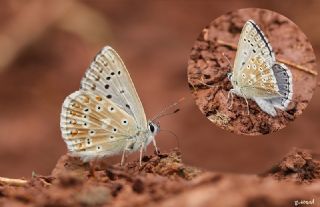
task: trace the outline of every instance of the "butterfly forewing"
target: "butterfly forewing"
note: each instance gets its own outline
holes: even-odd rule
[[[239,41],[233,70],[233,74],[237,79],[241,74],[241,70],[245,68],[245,63],[249,61],[253,56],[259,55],[263,58],[266,64],[272,66],[275,61],[275,57],[272,48],[267,39],[259,27],[255,24],[253,20],[248,20],[245,24],[242,30]]]
[[[116,154],[122,151],[130,137],[136,134],[138,130],[134,119],[125,111],[109,99],[101,95],[95,94],[81,90],[75,92],[67,97],[63,103],[60,124],[62,135],[67,144],[69,151],[75,153],[79,153],[83,155],[88,155],[97,156],[99,151],[104,152],[100,155],[109,155]]]
[[[128,72],[123,62],[119,56],[112,48],[107,46],[102,49],[100,53],[96,56],[94,60],[89,67],[84,77],[81,82],[81,86],[82,90],[86,90],[90,91],[94,93],[98,93],[111,101],[121,108],[129,114],[134,117],[135,122],[137,127],[143,127],[145,130],[147,127],[147,122],[142,104],[138,96],[132,81]]]

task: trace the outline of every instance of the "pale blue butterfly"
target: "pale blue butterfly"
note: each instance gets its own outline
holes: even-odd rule
[[[88,161],[104,157],[108,157],[114,155],[122,154],[121,164],[123,164],[126,153],[140,150],[140,164],[141,166],[142,153],[152,141],[158,153],[155,137],[159,130],[159,125],[151,121],[147,121],[143,107],[129,74],[123,62],[118,54],[111,47],[106,46],[97,55],[87,70],[81,82],[81,88],[67,97],[64,102],[62,108],[60,125],[63,138],[66,143],[71,155],[78,156],[84,161]]]
[[[234,94],[244,98],[248,107],[248,103],[247,99],[251,99],[255,101],[262,110],[272,116],[276,116],[277,114],[275,108],[282,110],[286,110],[293,97],[293,84],[291,71],[283,64],[276,62],[275,56],[271,46],[267,39],[259,27],[255,23],[253,20],[248,20],[245,24],[242,30],[239,41],[236,56],[232,73],[228,74],[228,77],[232,83],[233,89],[229,90],[228,98]]]

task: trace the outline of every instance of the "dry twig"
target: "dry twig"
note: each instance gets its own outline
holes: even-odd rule
[[[313,75],[318,75],[317,71],[311,70],[310,69],[305,67],[301,65],[296,64],[287,60],[281,58],[277,58],[277,62],[278,61],[285,64],[293,67],[297,69]],[[234,44],[227,42],[218,39],[217,42],[218,44],[223,45],[229,47],[233,49],[237,49],[237,46]]]
[[[8,178],[0,177],[0,184],[3,185],[18,186],[24,186],[29,182],[26,180],[20,179],[16,179]]]

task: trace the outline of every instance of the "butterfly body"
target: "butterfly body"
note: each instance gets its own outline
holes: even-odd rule
[[[235,60],[233,71],[228,77],[230,80],[233,87],[230,91],[231,94],[235,94],[246,99],[251,99],[255,101],[262,110],[272,116],[276,116],[277,113],[275,108],[285,110],[291,101],[293,95],[292,82],[292,76],[290,70],[283,64],[277,63],[271,46],[264,34],[254,22],[253,20],[250,20],[245,23],[241,33]]]
[[[81,82],[81,89],[69,95],[65,100],[62,106],[60,125],[63,138],[71,155],[78,156],[84,161],[88,161],[114,155],[129,153],[140,149],[140,156],[142,156],[142,151],[153,141],[156,148],[156,144],[154,139],[159,130],[159,126],[151,121],[147,121],[145,115],[143,108],[128,72],[119,56],[112,48],[107,46],[99,53],[89,67]]]

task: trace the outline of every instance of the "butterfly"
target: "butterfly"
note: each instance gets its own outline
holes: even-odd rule
[[[271,46],[268,40],[262,31],[253,20],[248,20],[245,24],[241,32],[232,73],[228,73],[228,77],[231,82],[233,88],[228,92],[228,101],[231,95],[231,101],[233,98],[233,93],[244,98],[248,107],[248,99],[254,100],[261,109],[268,114],[274,117],[278,114],[275,108],[282,110],[286,110],[293,97],[293,84],[291,71],[284,64],[276,62],[275,56]]]
[[[152,141],[157,153],[158,151],[155,138],[160,129],[159,124],[152,121],[147,121],[143,107],[129,74],[122,60],[115,50],[106,45],[98,54],[90,65],[81,81],[81,85],[80,90],[74,92],[65,98],[62,107],[60,125],[63,138],[71,155],[80,157],[84,162],[114,155],[122,154],[121,165],[123,164],[126,154],[132,152],[140,150],[140,166],[143,152]]]

